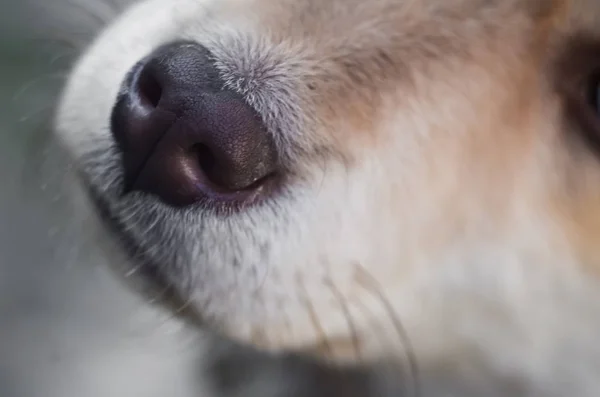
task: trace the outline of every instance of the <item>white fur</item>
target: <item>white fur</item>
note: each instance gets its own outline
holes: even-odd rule
[[[491,213],[485,175],[462,168],[460,142],[466,140],[455,128],[454,145],[438,164],[427,158],[433,135],[445,132],[440,126],[463,123],[465,130],[489,116],[473,110],[495,83],[475,66],[446,64],[438,80],[416,74],[414,92],[399,87],[383,98],[376,128],[381,143],[348,149],[358,161],[351,168],[331,159],[323,165],[298,161],[306,175],[270,204],[221,217],[199,207],[179,212],[167,208],[152,198],[139,196],[118,200],[114,188],[119,179],[117,158],[110,146],[109,115],[124,75],[137,61],[159,45],[180,38],[197,40],[213,50],[230,85],[250,94],[249,99],[271,123],[285,126],[277,137],[280,150],[312,146],[328,134],[316,114],[317,105],[304,96],[295,78],[312,74],[317,50],[291,41],[272,43],[255,17],[259,9],[248,10],[243,1],[147,0],[129,10],[99,37],[74,70],[62,100],[56,123],[58,134],[89,179],[105,194],[113,211],[125,220],[153,258],[184,270],[193,288],[192,303],[232,338],[258,343],[269,349],[304,349],[322,341],[322,332],[328,340],[360,338],[361,350],[337,353],[339,361],[395,357],[405,359],[406,350],[413,349],[424,377],[441,363],[457,363],[455,368],[465,379],[483,377],[479,370],[520,380],[537,396],[597,396],[600,391],[600,345],[596,343],[600,329],[600,294],[597,283],[579,272],[575,255],[560,227],[546,212],[541,200],[551,184],[544,168],[548,149],[540,141],[512,185],[517,193],[501,192],[503,218]],[[257,88],[244,79],[243,66],[251,69],[258,58],[277,65],[285,76]],[[371,287],[356,283],[356,274],[368,271]],[[407,347],[394,318],[406,329],[411,345]],[[306,302],[312,306],[322,331],[316,327]],[[445,222],[451,211],[457,211],[455,225]],[[152,221],[140,220],[139,213],[149,214]],[[438,166],[445,168],[433,176],[429,173]],[[465,200],[457,207],[456,196]]]

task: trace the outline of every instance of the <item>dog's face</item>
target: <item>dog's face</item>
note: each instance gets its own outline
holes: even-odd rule
[[[460,334],[493,336],[488,331],[511,324],[533,336],[550,332],[548,308],[583,308],[563,312],[584,313],[599,302],[592,286],[600,270],[600,4],[595,0],[328,0],[145,0],[128,11],[99,37],[73,71],[57,115],[57,133],[72,154],[83,179],[107,223],[130,254],[131,276],[175,291],[202,321],[233,338],[273,349],[302,349],[354,359],[361,355],[394,353],[401,322],[431,349]]]

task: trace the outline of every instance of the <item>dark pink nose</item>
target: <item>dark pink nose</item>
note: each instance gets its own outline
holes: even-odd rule
[[[153,194],[168,204],[175,206],[186,206],[205,199],[221,202],[239,202],[263,193],[263,186],[277,173],[277,159],[272,138],[259,115],[237,92],[225,87],[208,50],[198,44],[178,43],[161,47],[136,65],[125,80],[113,111],[111,126],[113,135],[122,153],[126,192],[135,190]]]

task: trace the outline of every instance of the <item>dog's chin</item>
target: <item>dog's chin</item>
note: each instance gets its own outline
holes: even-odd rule
[[[170,312],[192,322],[202,322],[198,313],[188,306],[189,301],[188,292],[172,274],[169,264],[159,263],[148,255],[135,237],[129,230],[123,220],[114,214],[108,201],[96,188],[84,180],[83,186],[105,233],[109,236],[111,248],[116,247],[123,255],[123,260],[119,260],[109,263],[119,278],[144,296],[150,303],[165,307]]]

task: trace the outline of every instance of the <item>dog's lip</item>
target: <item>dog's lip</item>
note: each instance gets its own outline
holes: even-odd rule
[[[243,210],[250,207],[264,203],[277,193],[283,178],[278,173],[270,173],[244,189],[236,191],[228,191],[221,189],[208,180],[204,180],[197,183],[197,188],[203,192],[195,202],[189,205],[200,205],[218,213],[229,213]],[[123,198],[129,195],[137,189],[125,186],[119,195]],[[144,193],[153,196],[158,198],[157,194],[151,193]],[[166,205],[178,209],[179,207],[164,203]]]
[[[108,200],[94,187],[91,184],[84,181],[84,185],[88,195],[99,214],[99,217],[102,223],[115,238],[124,252],[136,265],[136,271],[139,272],[146,283],[151,283],[150,288],[160,289],[164,289],[173,285],[165,274],[164,267],[144,255],[143,250],[132,235],[128,231],[123,222],[113,212],[110,207]]]
[[[142,286],[136,282],[133,288],[141,288],[141,294],[150,293],[149,298],[151,302],[167,306],[178,317],[193,325],[203,327],[205,323],[204,317],[190,303],[190,299],[186,296],[186,292],[178,288],[178,284],[172,281],[168,274],[168,268],[144,255],[142,248],[131,235],[123,223],[113,212],[107,199],[90,184],[84,182],[85,189],[94,206],[98,210],[100,219],[109,232],[117,237],[119,245],[123,248],[126,255],[134,261],[138,277],[133,277],[138,281],[143,281]]]

